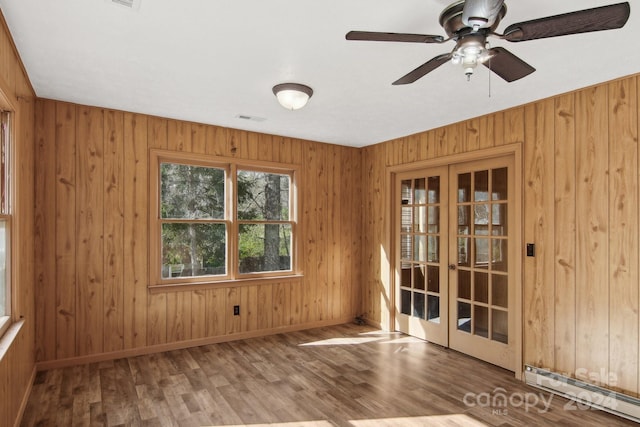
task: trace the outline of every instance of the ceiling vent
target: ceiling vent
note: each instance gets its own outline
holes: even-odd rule
[[[137,10],[139,9],[141,0],[105,0],[105,2],[109,3],[128,8],[128,9]]]
[[[236,118],[244,120],[254,121],[258,122],[262,122],[266,120],[266,118],[241,114],[237,114]]]

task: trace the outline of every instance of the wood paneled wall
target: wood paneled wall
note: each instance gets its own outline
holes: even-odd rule
[[[34,302],[34,177],[33,173],[34,161],[34,146],[33,142],[35,94],[25,73],[4,19],[0,15],[0,90],[6,99],[8,108],[13,111],[14,161],[15,195],[13,209],[14,216],[12,237],[14,242],[12,278],[15,284],[13,299],[13,319],[22,327],[12,328],[18,334],[10,333],[0,339],[0,426],[12,426],[18,420],[26,403],[35,371],[34,350],[35,317]]]
[[[36,239],[38,324],[37,329],[37,361],[44,362],[155,348],[268,333],[277,330],[343,322],[354,318],[359,303],[360,219],[360,152],[356,149],[65,103],[39,99],[36,105],[36,212],[38,223]],[[149,177],[148,152],[151,147],[186,152],[302,165],[302,209],[301,222],[303,280],[173,292],[148,293],[148,243]],[[233,316],[233,305],[241,305],[240,316]]]
[[[524,362],[581,378],[635,395],[639,392],[640,238],[638,224],[640,218],[639,195],[640,183],[638,141],[639,101],[638,76],[633,76],[531,104],[363,149],[363,310],[373,322],[388,326],[389,284],[387,205],[390,201],[385,182],[386,167],[513,143],[522,143],[524,150],[523,179],[524,217],[519,219],[525,242],[536,243],[536,257],[523,257],[523,324]]]

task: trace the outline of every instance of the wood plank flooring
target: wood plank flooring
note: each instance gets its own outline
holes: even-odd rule
[[[619,426],[636,424],[609,414],[592,410],[581,410],[559,397],[542,393],[514,379],[512,373],[441,347],[397,333],[382,332],[366,326],[344,325],[200,347],[47,371],[38,373],[21,426],[200,426],[267,425],[312,427],[347,426],[357,427],[390,426],[512,426],[550,425],[579,426]],[[501,393],[513,398],[508,406],[491,405],[493,397]],[[529,401],[533,406],[526,408],[523,401]]]

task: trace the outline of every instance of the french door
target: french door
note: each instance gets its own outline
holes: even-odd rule
[[[516,249],[515,216],[515,181],[513,156],[505,156],[492,159],[437,167],[397,174],[395,182],[396,272],[396,328],[405,333],[454,349],[513,371],[516,369],[515,349],[518,336],[516,325],[516,288],[519,284],[515,272]]]

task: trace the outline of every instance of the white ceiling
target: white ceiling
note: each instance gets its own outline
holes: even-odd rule
[[[411,85],[391,86],[392,82],[436,55],[450,51],[453,41],[444,45],[345,41],[348,30],[444,34],[438,23],[439,12],[453,0],[173,0],[141,0],[140,10],[134,11],[103,0],[0,0],[0,4],[36,93],[40,97],[350,146],[364,146],[430,129],[639,72],[640,56],[636,53],[640,22],[639,1],[632,0],[631,18],[623,29],[517,43],[492,39],[492,46],[503,46],[535,67],[537,71],[524,79],[508,84],[481,66],[469,83],[460,68],[448,63]],[[507,0],[508,11],[497,31],[521,21],[615,3],[620,0]],[[280,107],[270,89],[276,84],[289,81],[306,84],[314,89],[313,97],[304,109],[290,112]],[[247,115],[266,119],[258,122],[242,119],[237,115]]]

